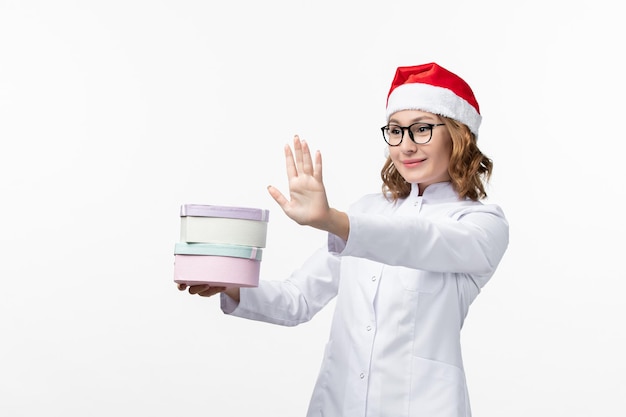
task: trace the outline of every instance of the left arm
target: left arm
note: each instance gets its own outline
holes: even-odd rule
[[[505,216],[499,207],[494,205],[481,205],[463,209],[448,219],[435,221],[421,217],[398,217],[361,213],[350,213],[351,234],[340,254],[344,256],[356,256],[391,265],[431,271],[488,274],[494,272],[502,257],[509,243],[509,228]]]

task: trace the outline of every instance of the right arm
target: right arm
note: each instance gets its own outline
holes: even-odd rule
[[[222,292],[221,299],[221,305],[224,313],[239,317],[287,326],[294,326],[308,321],[332,299],[336,296],[339,283],[340,258],[328,252],[326,246],[319,249],[285,280],[260,280],[258,288],[239,288],[239,298],[238,302],[226,292]]]

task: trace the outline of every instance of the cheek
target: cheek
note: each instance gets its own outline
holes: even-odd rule
[[[389,156],[394,163],[397,161],[398,161],[400,153],[399,147],[391,147],[387,146],[385,153],[388,157]]]
[[[446,165],[450,161],[452,154],[452,142],[450,138],[448,138],[444,145],[440,150],[439,155],[440,153],[440,159],[441,161],[445,161]]]
[[[395,148],[392,148],[389,152],[389,156],[392,162],[396,169],[397,170],[399,170],[403,168],[402,164],[399,162],[399,158],[400,154]]]
[[[450,158],[451,154],[447,152],[442,152],[438,158],[438,164],[439,168],[443,173],[443,171],[447,172],[449,169],[450,162]]]
[[[446,150],[442,152],[441,156],[441,160],[446,162],[444,163],[448,164],[450,162],[452,151],[451,153],[451,148],[447,148]]]

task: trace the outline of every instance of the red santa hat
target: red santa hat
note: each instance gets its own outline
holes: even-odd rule
[[[421,65],[404,67],[398,67],[388,95],[386,113],[388,121],[393,113],[403,110],[419,110],[439,115],[453,119],[468,126],[470,130],[477,136],[482,117],[479,111],[479,105],[469,85],[460,77],[435,63],[430,63]]]

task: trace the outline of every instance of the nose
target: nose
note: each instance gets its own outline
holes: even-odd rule
[[[399,146],[402,151],[403,152],[408,153],[412,153],[416,151],[417,149],[417,145],[411,138],[408,129],[404,129],[402,132],[403,137],[401,142]]]

